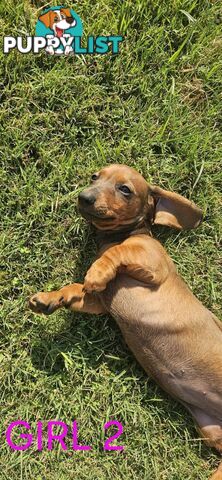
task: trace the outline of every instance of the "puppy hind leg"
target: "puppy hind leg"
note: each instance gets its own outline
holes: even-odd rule
[[[218,468],[215,472],[210,478],[209,480],[222,480],[222,464],[221,462]]]
[[[222,455],[222,421],[220,422],[217,418],[212,415],[206,413],[202,410],[197,407],[185,405],[189,410],[193,416],[196,423],[197,429],[203,439],[207,445],[214,448]],[[222,480],[222,463],[220,463],[218,468],[210,478],[209,480]]]

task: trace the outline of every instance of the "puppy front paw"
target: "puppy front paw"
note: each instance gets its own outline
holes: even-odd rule
[[[98,293],[104,291],[106,287],[107,283],[101,278],[100,273],[95,270],[94,271],[90,269],[87,273],[84,280],[83,291],[87,293]]]
[[[29,306],[30,308],[34,313],[48,315],[52,314],[52,313],[63,305],[63,298],[60,293],[60,295],[57,294],[60,292],[40,292],[30,297],[29,302]]]

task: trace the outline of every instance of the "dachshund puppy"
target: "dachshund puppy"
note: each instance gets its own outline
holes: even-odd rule
[[[52,292],[41,292],[31,297],[30,308],[37,313],[51,314],[58,308],[65,307],[71,310],[89,313],[110,313],[116,320],[129,347],[146,372],[165,390],[184,405],[192,415],[199,431],[206,443],[222,453],[222,324],[194,295],[178,274],[173,262],[159,242],[151,236],[151,224],[165,225],[179,229],[189,229],[197,227],[202,219],[202,212],[195,204],[179,195],[148,184],[142,176],[132,168],[122,165],[111,165],[92,175],[92,185],[79,194],[79,210],[83,217],[96,227],[99,247],[98,257],[87,272],[83,285],[74,283]],[[222,465],[210,479],[222,480]]]

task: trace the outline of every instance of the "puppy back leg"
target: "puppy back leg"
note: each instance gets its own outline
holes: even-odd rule
[[[77,311],[87,313],[95,314],[106,313],[106,311],[97,295],[89,294],[84,292],[82,284],[75,283],[70,285],[65,286],[59,290],[55,291],[47,292],[40,292],[32,296],[29,300],[29,307],[36,313],[48,315],[52,314],[56,310],[63,307],[67,308],[73,311]]]
[[[210,478],[209,480],[222,480],[222,464],[221,462],[218,468],[215,472]]]
[[[197,407],[191,406],[186,405],[189,410],[194,418],[196,423],[197,429],[201,436],[204,440],[207,445],[214,448],[222,455],[222,420],[221,422],[214,416],[204,412],[204,411]],[[210,478],[210,480],[222,480],[222,462],[219,466],[215,472]]]

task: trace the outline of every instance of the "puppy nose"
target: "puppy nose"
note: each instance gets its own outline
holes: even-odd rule
[[[66,21],[70,24],[72,24],[74,20],[74,18],[72,17],[66,17]]]
[[[87,192],[82,191],[79,195],[79,197],[78,198],[80,203],[88,205],[93,205],[95,203],[96,199],[95,194]]]

